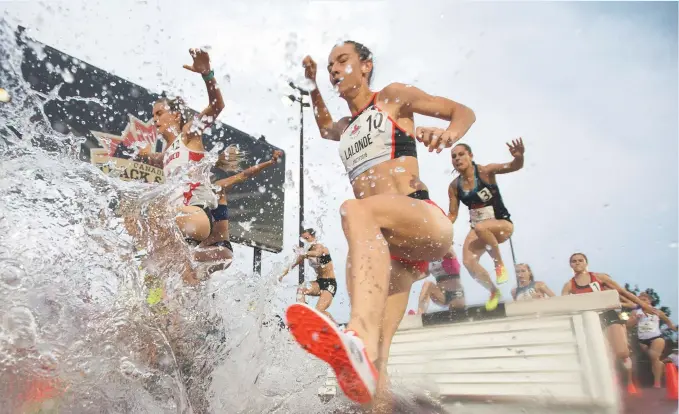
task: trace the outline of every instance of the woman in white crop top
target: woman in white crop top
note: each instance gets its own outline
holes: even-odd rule
[[[648,314],[643,310],[638,308],[632,312],[628,321],[628,325],[632,326],[637,325],[637,329],[638,337],[641,349],[647,353],[651,362],[654,379],[654,388],[660,388],[664,369],[664,364],[660,359],[665,347],[665,341],[663,337],[660,325],[661,321],[671,329],[676,331],[677,327],[673,323],[663,312],[658,311],[658,314]],[[638,297],[641,301],[652,307],[651,297],[645,292],[641,292]]]
[[[223,98],[215,80],[208,53],[200,49],[189,49],[193,60],[193,65],[183,65],[188,70],[202,75],[208,93],[209,105],[198,115],[189,120],[188,108],[181,98],[170,99],[164,96],[153,105],[153,117],[155,125],[167,143],[165,150],[161,153],[138,157],[143,161],[163,168],[166,181],[170,179],[181,169],[191,163],[199,161],[203,158],[205,151],[202,140],[203,131],[213,124],[224,107]],[[181,205],[175,220],[177,225],[185,238],[201,242],[210,235],[212,222],[209,210],[217,207],[217,196],[208,185],[198,182],[185,184]]]
[[[445,213],[429,199],[426,185],[420,180],[416,146],[419,140],[428,150],[439,153],[463,137],[476,119],[472,110],[447,98],[430,95],[411,85],[393,83],[376,92],[370,89],[373,66],[372,54],[364,45],[350,40],[332,47],[327,64],[330,81],[347,105],[352,114],[334,122],[317,88],[310,93],[318,126],[323,138],[338,142],[338,151],[352,185],[355,198],[342,203],[340,214],[349,249],[346,278],[351,302],[351,317],[346,331],[341,331],[320,313],[303,304],[293,304],[288,308],[287,317],[291,332],[298,342],[310,353],[328,362],[338,374],[338,382],[345,394],[355,402],[370,403],[375,395],[385,395],[387,381],[386,366],[392,338],[405,312],[412,283],[425,275],[430,261],[440,260],[452,247],[453,228]],[[415,113],[450,121],[446,129],[413,126]],[[309,56],[303,62],[307,79],[316,81],[316,64]],[[316,331],[324,334],[316,338]]]

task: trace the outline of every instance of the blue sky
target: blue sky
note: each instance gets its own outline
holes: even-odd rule
[[[290,248],[297,240],[298,109],[284,107],[279,97],[288,94],[281,79],[302,77],[301,58],[310,53],[322,67],[333,44],[340,38],[359,40],[373,50],[375,57],[375,89],[395,81],[415,84],[426,91],[459,101],[476,110],[477,122],[466,138],[480,164],[510,160],[505,142],[520,135],[526,143],[526,167],[521,171],[498,179],[503,196],[516,225],[514,240],[518,261],[530,263],[536,275],[558,293],[571,274],[567,259],[574,250],[588,253],[591,271],[607,272],[616,280],[658,289],[665,304],[677,312],[677,187],[677,111],[677,3],[562,2],[482,3],[431,2],[427,8],[413,7],[413,2],[256,2],[192,3],[191,13],[177,13],[180,2],[86,2],[52,3],[2,2],[5,17],[27,26],[35,38],[153,90],[175,90],[185,96],[193,107],[200,108],[207,102],[201,81],[181,67],[189,62],[188,47],[211,44],[213,64],[228,104],[220,120],[255,135],[264,134],[270,142],[287,150],[287,166],[296,182],[287,189],[285,239]],[[347,250],[339,219],[339,205],[352,195],[333,143],[321,140],[309,112],[306,124],[307,195],[307,224],[319,228],[322,241],[329,246],[338,271],[339,292],[330,311],[343,321],[349,314],[344,279],[344,260]],[[452,172],[448,152],[436,156],[419,149],[421,174],[435,201],[447,209],[446,190]],[[291,248],[278,255],[264,253],[263,273],[268,278],[281,271],[292,252]],[[342,101],[330,93],[330,85],[321,69],[318,83],[335,117],[349,113]],[[464,271],[463,278],[469,302],[481,303],[487,294]],[[454,228],[458,255],[469,228],[464,207]],[[237,267],[247,272],[252,262],[251,250],[237,246]],[[287,287],[280,287],[280,305],[295,300],[291,277]],[[417,125],[442,125],[441,121],[417,118]],[[508,244],[502,251],[510,261]],[[502,290],[509,296],[510,285]]]

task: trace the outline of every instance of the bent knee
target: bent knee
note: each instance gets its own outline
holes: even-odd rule
[[[343,221],[357,216],[363,214],[367,214],[367,206],[363,205],[364,203],[361,202],[361,200],[353,199],[345,200],[340,207],[340,213]]]

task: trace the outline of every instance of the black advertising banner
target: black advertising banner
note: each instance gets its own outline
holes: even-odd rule
[[[130,155],[139,148],[145,147],[146,152],[161,152],[166,143],[153,125],[152,106],[160,95],[50,47],[26,38],[19,27],[16,38],[23,55],[21,70],[24,79],[32,89],[46,95],[57,93],[58,99],[48,99],[44,105],[44,113],[55,132],[87,138],[81,149],[81,159],[96,165],[106,174],[114,162],[117,170],[122,171],[121,179],[162,183],[164,179],[162,169],[130,160]],[[284,217],[284,198],[285,160],[284,156],[282,161],[229,191],[230,238],[234,242],[274,252],[281,252]],[[206,150],[210,150],[220,142],[226,147],[236,145],[243,158],[239,166],[244,169],[270,159],[275,147],[265,141],[263,137],[258,139],[218,121],[212,128],[204,133],[203,140]],[[216,168],[212,170],[217,179],[227,176],[226,172]]]

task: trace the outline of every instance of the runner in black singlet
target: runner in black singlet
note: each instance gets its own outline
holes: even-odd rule
[[[329,56],[327,68],[331,82],[352,114],[334,122],[317,88],[310,92],[316,119],[322,138],[339,142],[339,152],[356,197],[342,203],[340,214],[349,249],[346,279],[351,302],[351,318],[345,331],[340,331],[324,314],[302,304],[291,304],[286,314],[291,333],[305,350],[329,363],[336,373],[340,387],[349,398],[360,403],[370,403],[375,395],[387,397],[387,374],[386,367],[391,341],[405,312],[412,283],[425,275],[428,262],[440,259],[450,251],[452,244],[452,227],[445,214],[429,199],[427,186],[420,180],[416,148],[416,141],[423,142],[430,152],[448,148],[465,135],[475,120],[473,110],[446,98],[430,95],[411,85],[393,83],[378,91],[372,91],[369,85],[373,70],[372,54],[364,45],[350,40],[334,47]],[[415,113],[451,121],[446,129],[413,126]],[[303,62],[308,80],[316,81],[316,64],[309,56]]]
[[[512,290],[512,296],[516,301],[520,301],[552,297],[555,295],[544,282],[536,281],[529,265],[527,264],[517,264],[515,268],[518,281],[518,286]]]
[[[327,310],[332,303],[337,290],[337,286],[332,259],[326,246],[317,242],[315,229],[308,228],[303,232],[301,236],[305,243],[309,244],[308,248],[305,253],[298,255],[295,261],[284,273],[279,279],[280,282],[294,267],[302,264],[305,258],[314,270],[317,276],[317,280],[310,282],[310,287],[299,286],[297,294],[297,302],[306,304],[305,295],[320,297],[315,308],[327,316],[334,321],[334,319]]]
[[[448,191],[450,201],[449,218],[454,223],[457,219],[460,201],[469,208],[471,228],[463,247],[463,264],[475,279],[492,293],[486,304],[486,310],[493,310],[498,306],[501,296],[500,291],[492,281],[488,273],[479,263],[481,257],[487,250],[495,264],[496,279],[499,285],[508,281],[508,276],[498,246],[510,238],[514,228],[496,182],[496,175],[514,172],[522,168],[524,163],[524,146],[521,138],[507,145],[511,154],[514,158],[511,162],[502,164],[477,165],[473,160],[473,154],[469,145],[463,144],[456,145],[451,152],[453,166],[460,175],[451,182]]]

